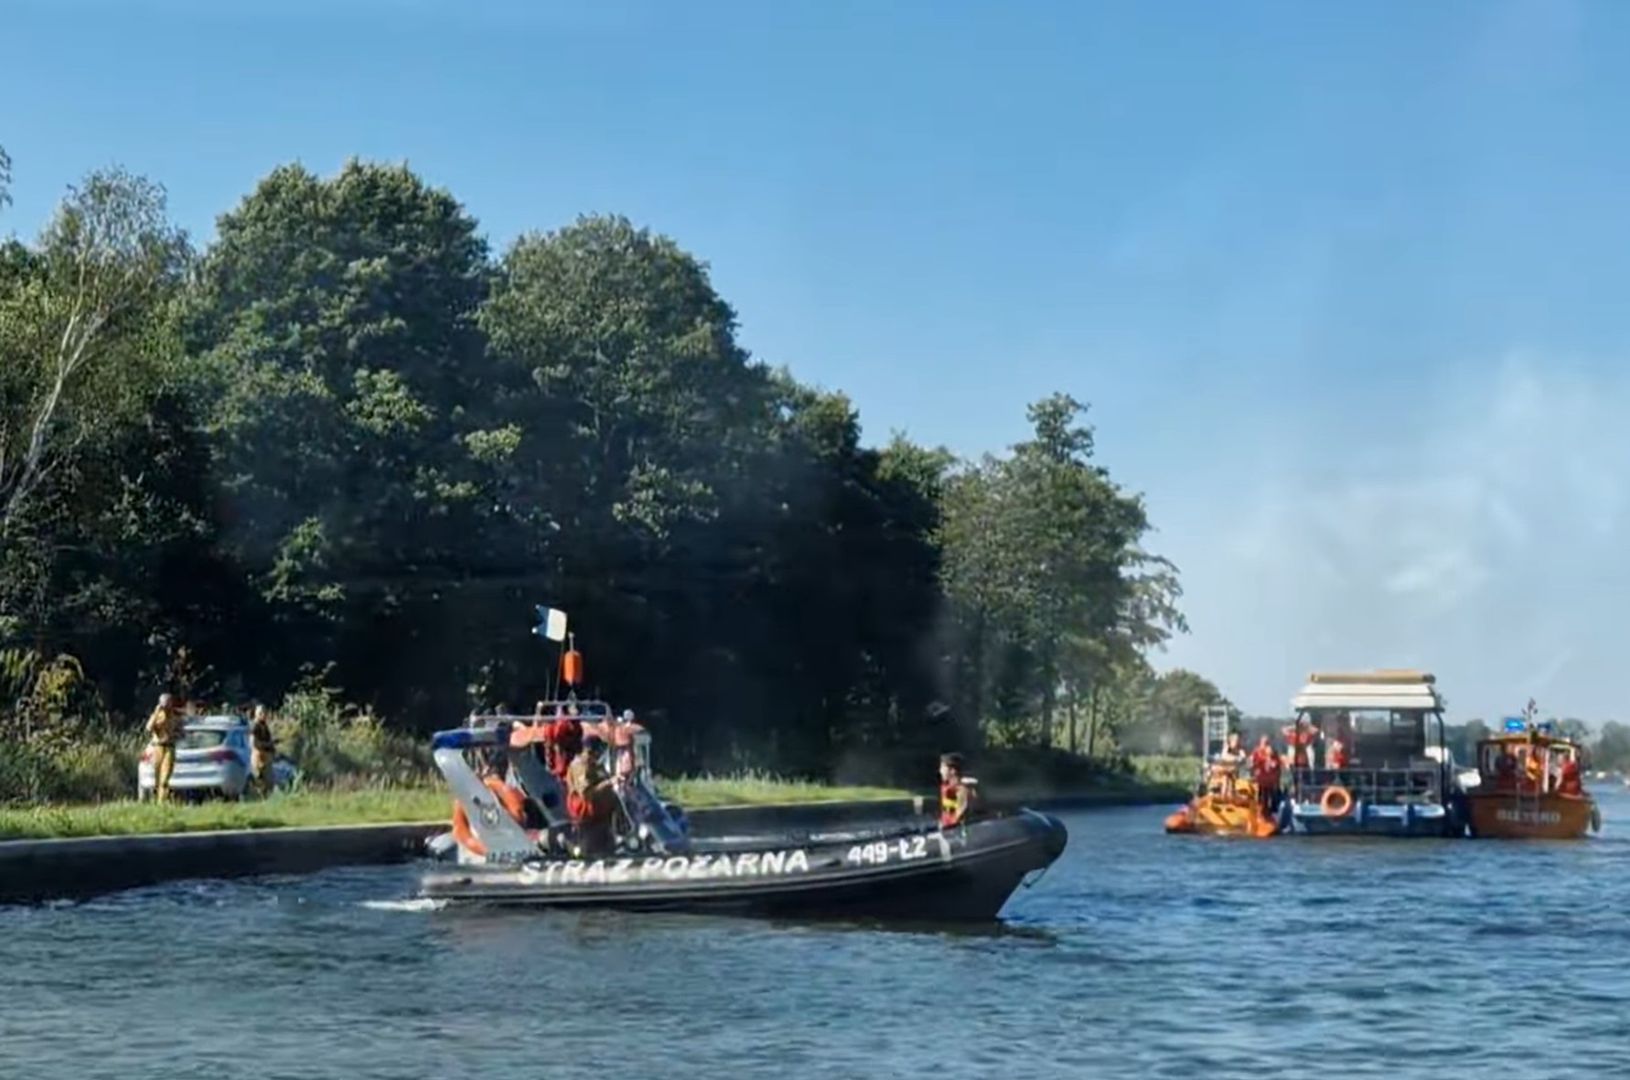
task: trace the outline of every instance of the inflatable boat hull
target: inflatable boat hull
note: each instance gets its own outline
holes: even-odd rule
[[[611,857],[588,860],[533,860],[514,865],[468,865],[431,871],[422,881],[424,896],[454,903],[550,908],[600,907],[644,911],[694,911],[774,916],[867,917],[959,921],[991,921],[1026,877],[1048,867],[1064,849],[1068,833],[1058,819],[1031,810],[950,830],[915,830],[806,842],[755,842],[750,846],[720,844],[684,855]]]

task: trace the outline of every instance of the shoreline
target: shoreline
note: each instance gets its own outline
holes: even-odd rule
[[[449,827],[444,820],[278,827],[78,837],[0,840],[0,904],[26,904],[79,899],[172,881],[309,873],[339,866],[390,864],[423,857],[425,841]],[[691,822],[701,835],[774,829],[808,831],[866,822],[916,818],[933,805],[929,796],[706,807],[690,812]],[[1022,801],[1034,809],[1062,810],[1162,804],[1171,801],[1169,790],[1067,792]],[[1014,800],[994,797],[992,806],[1012,806]]]

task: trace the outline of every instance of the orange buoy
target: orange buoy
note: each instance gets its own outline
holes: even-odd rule
[[[565,683],[572,686],[581,684],[583,676],[583,661],[582,654],[574,648],[565,652],[562,657],[562,678]]]
[[[1326,816],[1337,818],[1345,817],[1352,811],[1354,804],[1354,798],[1348,790],[1340,785],[1331,785],[1324,793],[1320,800],[1320,808]]]

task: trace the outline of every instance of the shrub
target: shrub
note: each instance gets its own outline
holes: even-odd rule
[[[432,778],[433,762],[428,745],[424,741],[389,729],[371,712],[344,706],[332,689],[322,688],[297,691],[287,697],[272,724],[280,752],[299,768],[301,785],[337,788],[406,786],[423,783]]]

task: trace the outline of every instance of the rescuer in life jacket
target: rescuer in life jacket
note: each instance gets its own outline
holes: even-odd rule
[[[1559,795],[1577,797],[1583,796],[1581,772],[1577,759],[1569,758],[1562,764],[1557,791]]]
[[[545,763],[550,772],[564,784],[571,764],[580,751],[582,743],[582,731],[580,722],[574,715],[555,719],[547,724],[545,735]]]
[[[1291,768],[1296,769],[1307,769],[1312,767],[1312,744],[1323,735],[1318,728],[1314,728],[1306,716],[1298,718],[1294,725],[1282,730],[1287,739]]]
[[[1271,816],[1277,813],[1281,798],[1281,757],[1274,749],[1270,735],[1262,734],[1250,758],[1250,765],[1258,796],[1264,812]]]
[[[570,764],[566,778],[568,815],[577,828],[579,846],[585,856],[601,855],[613,850],[613,822],[617,802],[612,778],[607,775],[601,757],[604,745],[599,737],[591,733],[583,738],[580,751]]]
[[[1330,769],[1344,769],[1348,766],[1349,760],[1347,745],[1338,732],[1327,739],[1325,753],[1326,767]]]
[[[1228,733],[1224,747],[1213,760],[1211,767],[1211,779],[1218,792],[1223,798],[1232,800],[1237,794],[1236,782],[1239,770],[1247,758],[1241,740],[1241,734],[1236,730]]]
[[[972,803],[972,780],[963,776],[964,760],[961,754],[952,752],[941,755],[939,767],[940,783],[940,809],[939,822],[942,828],[953,828],[965,823]]]
[[[1529,747],[1523,759],[1523,789],[1528,792],[1540,792],[1544,791],[1545,765],[1542,754],[1538,747]]]
[[[1510,790],[1515,788],[1516,784],[1517,763],[1516,759],[1508,747],[1502,744],[1495,762],[1495,787],[1500,790]]]

